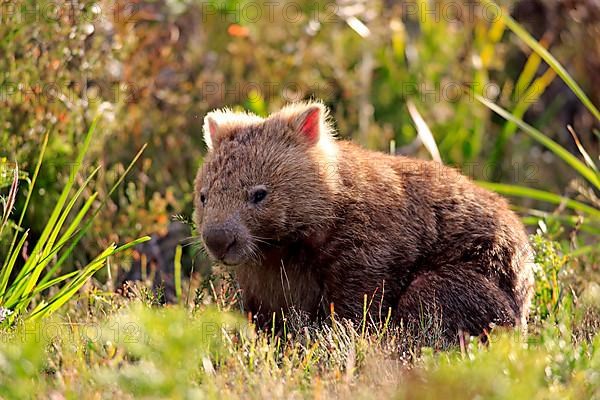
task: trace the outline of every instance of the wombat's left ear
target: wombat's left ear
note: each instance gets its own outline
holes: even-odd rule
[[[293,115],[291,121],[296,130],[304,136],[308,140],[310,144],[316,144],[319,140],[321,135],[326,134],[324,131],[325,107],[319,103],[314,103],[308,105],[305,109]]]
[[[209,113],[204,119],[204,124],[203,128],[204,138],[206,144],[209,150],[213,150],[213,143],[217,136],[219,127],[217,123],[213,117]]]

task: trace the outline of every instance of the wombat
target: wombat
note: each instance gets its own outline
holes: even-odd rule
[[[369,151],[349,142],[335,139],[325,106],[318,102],[293,103],[264,119],[255,115],[224,110],[210,112],[204,119],[204,137],[209,150],[195,181],[195,219],[203,243],[210,257],[232,270],[242,292],[243,307],[260,321],[267,323],[274,317],[296,310],[316,320],[333,314],[356,322],[364,318],[365,296],[370,317],[391,314],[393,321],[416,327],[425,318],[438,316],[444,338],[455,341],[460,331],[476,335],[494,326],[525,326],[532,293],[533,275],[527,236],[522,224],[503,198],[478,186],[455,170],[437,163]]]

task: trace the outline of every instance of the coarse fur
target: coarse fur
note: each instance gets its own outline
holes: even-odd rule
[[[525,326],[532,294],[533,274],[529,247],[524,227],[503,198],[478,186],[455,170],[437,163],[369,151],[347,141],[334,140],[326,109],[320,102],[292,104],[266,118],[224,110],[210,113],[205,117],[204,132],[209,151],[195,182],[196,222],[209,255],[231,268],[242,291],[243,306],[261,323],[270,321],[273,313],[299,311],[315,319],[329,315],[332,306],[336,315],[353,320],[362,319],[365,294],[368,298],[371,319],[385,318],[390,308],[394,321],[417,327],[425,316],[440,315],[444,336],[453,342],[460,330],[479,335],[492,325]]]

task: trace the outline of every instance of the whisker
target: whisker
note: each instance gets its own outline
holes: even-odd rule
[[[198,245],[198,247],[202,247],[200,242],[191,242],[189,243],[185,243],[181,244],[182,249],[183,248],[186,248],[191,246]]]
[[[197,241],[201,239],[201,236],[199,235],[196,235],[187,237],[181,239],[180,242],[184,243],[185,242],[193,241]]]
[[[255,235],[251,235],[252,238],[266,240],[274,240],[274,238],[267,237],[263,237]]]
[[[251,260],[255,261],[256,263],[260,263],[262,260],[264,256],[263,255],[258,249],[255,243],[251,242],[250,242],[248,246],[248,250],[249,254]]]

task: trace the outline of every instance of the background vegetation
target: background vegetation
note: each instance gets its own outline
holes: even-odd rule
[[[126,396],[187,398],[207,396],[262,397],[372,396],[376,393],[403,398],[455,396],[509,398],[595,397],[600,395],[599,280],[600,188],[598,172],[600,81],[600,6],[594,1],[520,0],[500,2],[456,0],[288,2],[165,0],[96,1],[0,0],[0,217],[0,333],[0,395],[8,398]],[[191,216],[193,177],[206,151],[200,133],[202,117],[210,109],[226,106],[245,108],[264,116],[287,102],[311,97],[323,99],[331,109],[340,136],[379,150],[425,158],[436,155],[491,188],[507,195],[530,227],[540,267],[528,338],[509,332],[495,332],[488,347],[466,342],[458,349],[441,352],[434,339],[410,338],[386,326],[358,330],[339,321],[323,328],[305,327],[294,337],[274,338],[256,331],[236,316],[235,292],[224,279],[210,277],[208,261],[194,255],[196,246],[185,226],[173,224],[174,215]],[[153,239],[128,254],[129,242],[148,234]],[[146,282],[114,292],[126,278],[138,278]],[[161,307],[166,297],[180,306]]]

